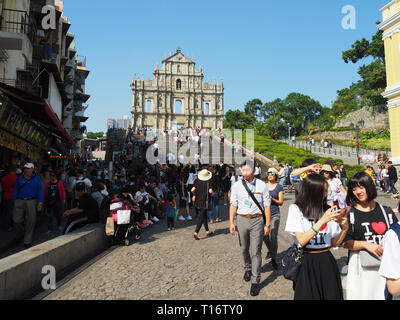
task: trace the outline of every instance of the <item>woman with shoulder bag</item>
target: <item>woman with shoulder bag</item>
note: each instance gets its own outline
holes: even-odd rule
[[[295,203],[290,206],[285,231],[290,233],[293,236],[295,244],[301,246],[304,251],[297,277],[293,287],[295,291],[294,296],[294,300],[343,300],[343,292],[339,270],[335,259],[330,251],[330,248],[339,246],[346,235],[348,228],[348,222],[346,214],[346,210],[339,210],[335,207],[329,208],[326,202],[328,187],[326,180],[321,176],[317,174],[310,174],[303,182]]]
[[[350,180],[348,192],[347,201],[351,206],[349,213],[350,226],[344,242],[343,247],[350,250],[350,256],[348,268],[347,282],[347,300],[384,300],[385,279],[379,275],[380,259],[383,253],[382,242],[385,234],[398,220],[389,207],[383,207],[375,201],[377,194],[376,188],[374,183],[370,176],[364,172],[355,174]]]

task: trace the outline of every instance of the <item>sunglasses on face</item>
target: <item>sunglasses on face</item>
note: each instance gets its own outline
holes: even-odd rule
[[[272,172],[268,172],[267,175],[268,176],[275,176],[276,174]]]

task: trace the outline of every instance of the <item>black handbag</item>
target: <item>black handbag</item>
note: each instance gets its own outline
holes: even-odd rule
[[[298,276],[299,271],[301,266],[301,261],[304,252],[302,248],[299,247],[295,244],[294,244],[284,252],[281,264],[282,266],[282,270],[284,278],[292,281],[296,281]]]

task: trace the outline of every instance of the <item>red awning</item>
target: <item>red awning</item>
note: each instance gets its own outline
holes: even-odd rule
[[[15,104],[28,114],[32,116],[32,118],[44,124],[48,129],[52,131],[58,135],[62,138],[74,148],[76,148],[76,145],[73,140],[69,134],[63,127],[61,123],[53,111],[51,107],[45,100],[37,96],[31,94],[25,91],[12,87],[0,82],[0,90],[4,92]]]

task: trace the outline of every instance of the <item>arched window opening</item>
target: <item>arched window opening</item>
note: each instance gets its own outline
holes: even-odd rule
[[[177,100],[175,103],[175,113],[177,114],[181,114],[183,113],[182,106],[182,102],[181,100]]]

